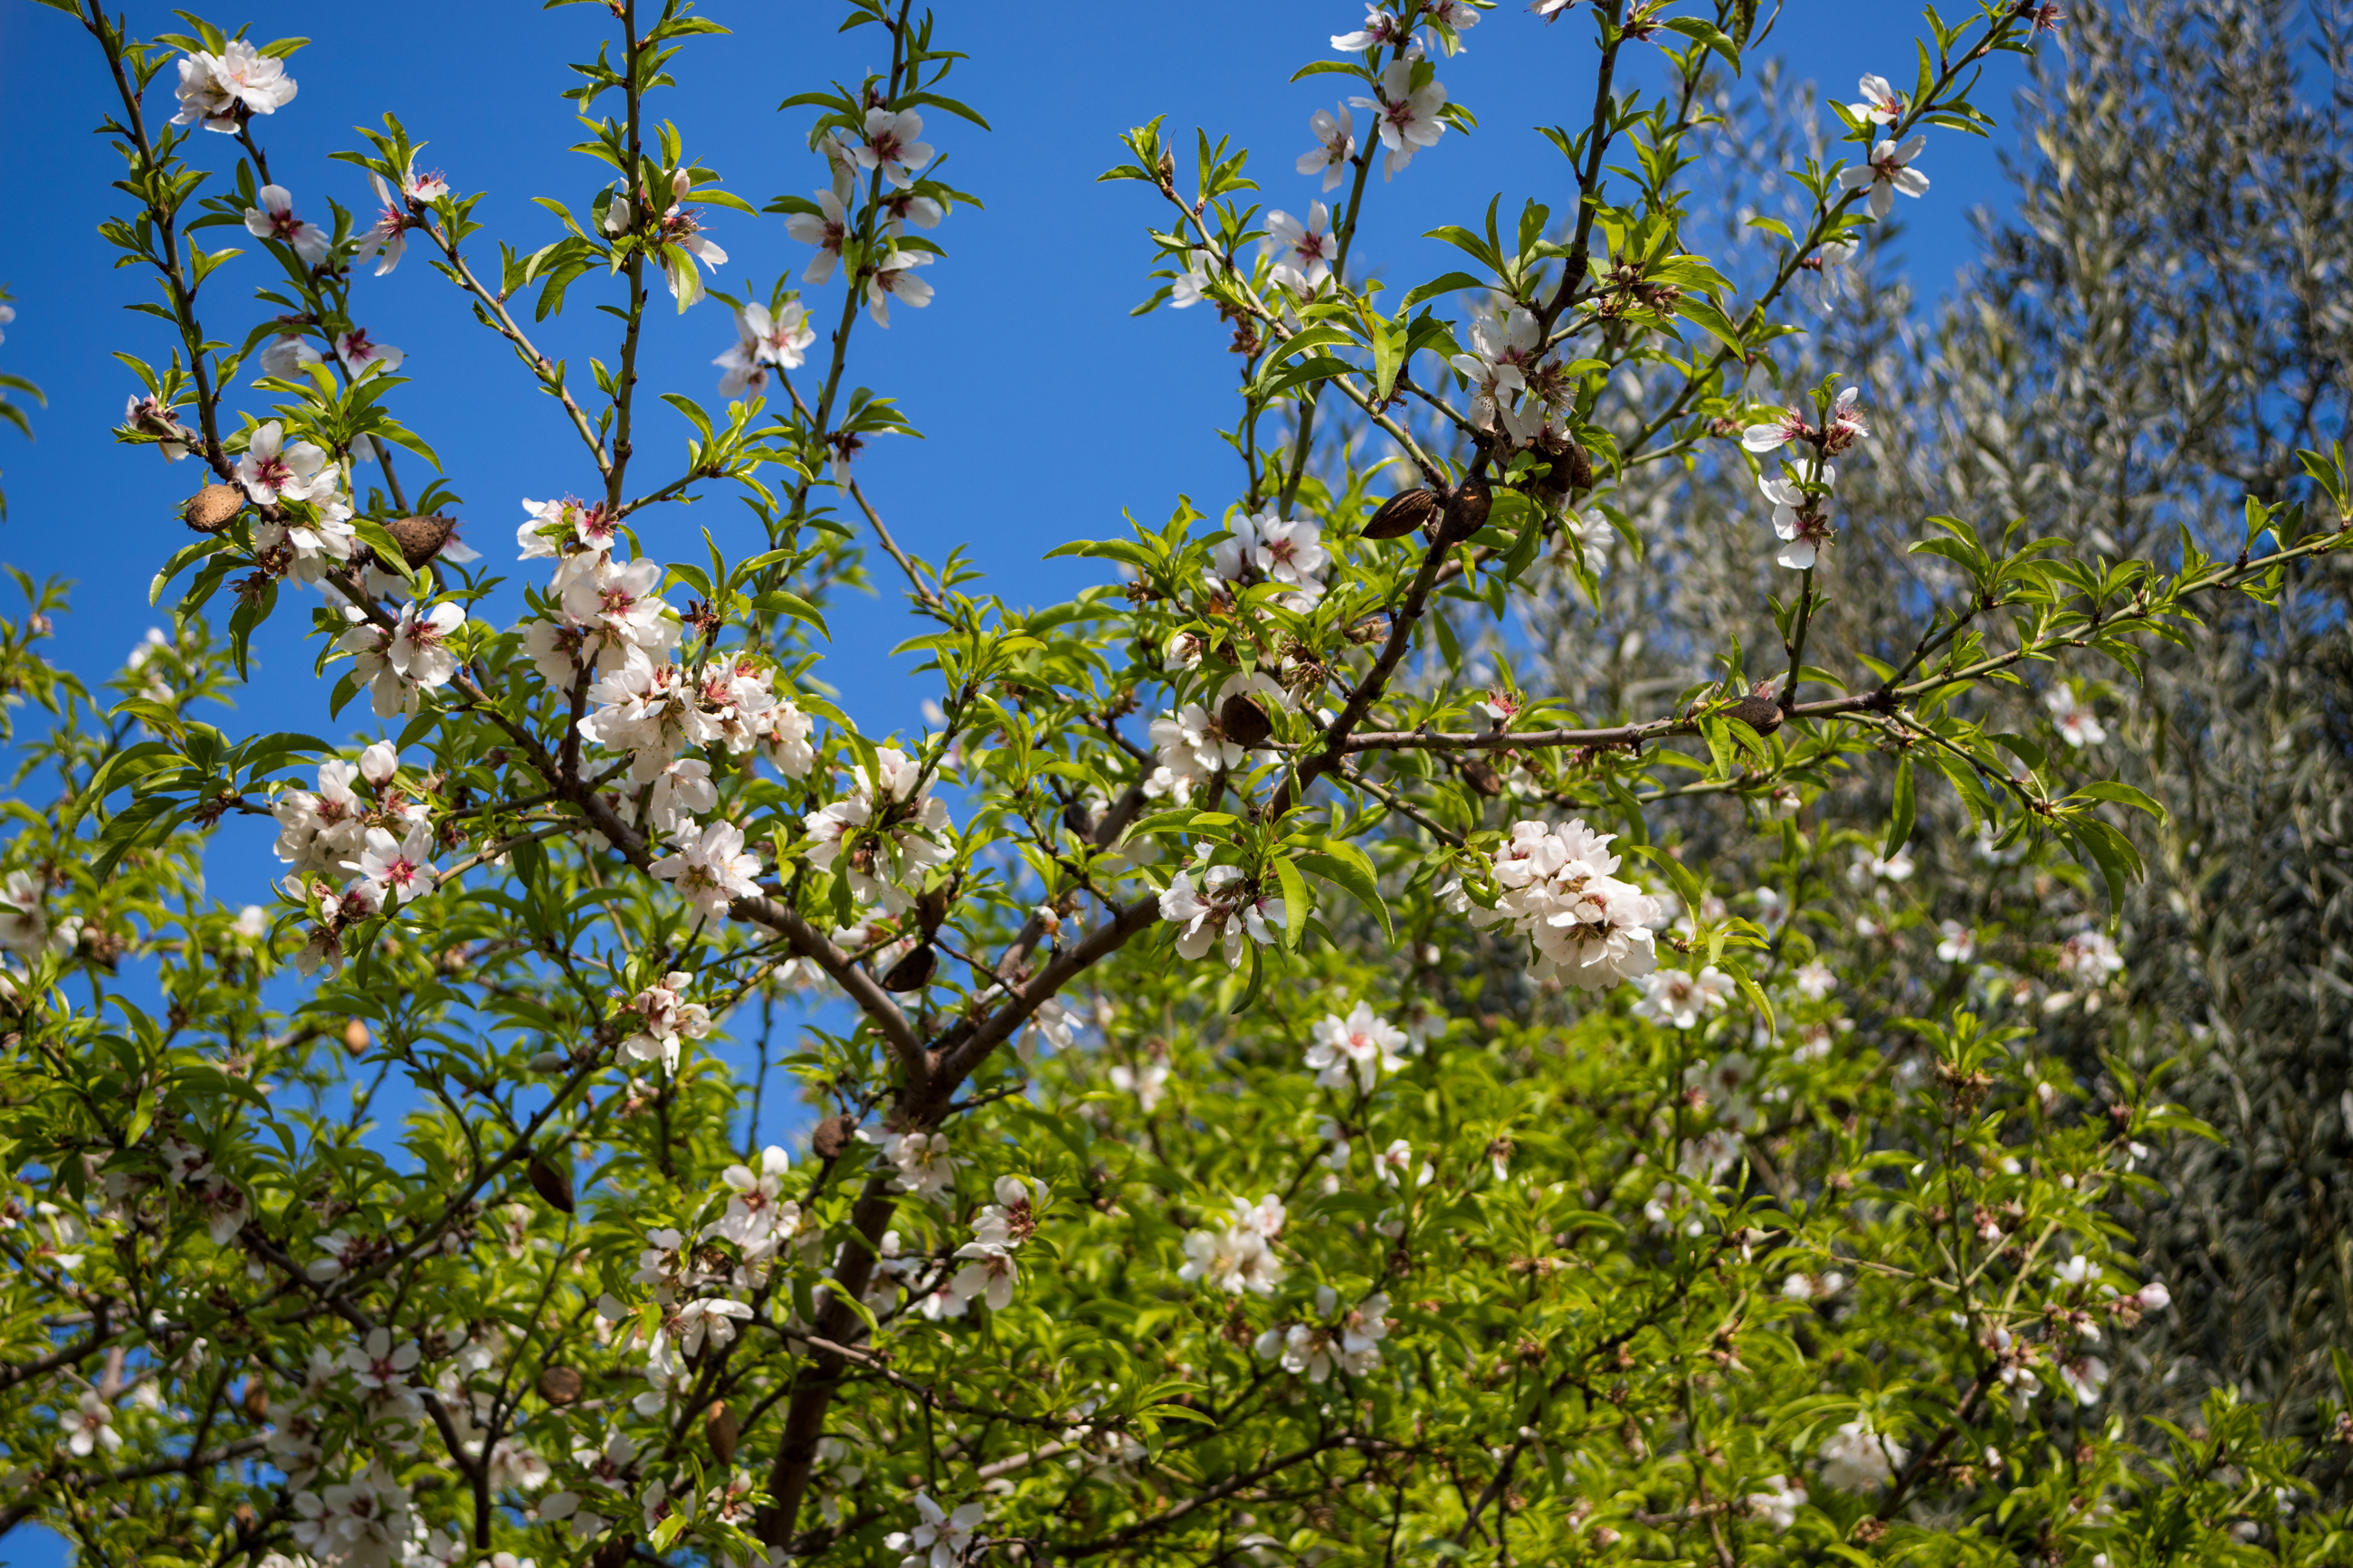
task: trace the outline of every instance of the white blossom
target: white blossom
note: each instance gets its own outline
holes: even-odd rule
[[[2070,747],[2078,749],[2103,743],[2108,736],[2091,703],[2079,698],[2073,687],[2063,683],[2054,687],[2045,694],[2044,703],[2053,716],[2054,724]]]
[[[1382,1072],[1395,1073],[1405,1066],[1397,1051],[1407,1043],[1404,1032],[1375,1015],[1367,1003],[1359,1000],[1345,1017],[1328,1015],[1313,1026],[1313,1042],[1306,1053],[1304,1064],[1317,1074],[1316,1083],[1323,1088],[1345,1089],[1353,1079],[1360,1091],[1371,1092]]]
[[[315,266],[324,259],[332,244],[331,236],[316,225],[298,217],[293,211],[293,198],[284,187],[271,184],[263,186],[259,193],[259,206],[247,208],[244,213],[245,227],[255,237],[277,241],[291,247],[304,263]]]
[[[743,831],[732,823],[716,822],[696,833],[691,826],[673,835],[670,853],[648,868],[656,878],[670,881],[705,918],[723,918],[734,899],[757,894],[758,857],[744,850]]]
[[[631,1059],[663,1062],[666,1071],[675,1074],[682,1039],[707,1037],[713,1025],[706,1006],[683,999],[695,977],[685,972],[670,972],[659,984],[649,985],[628,999],[623,1007],[624,1015],[634,1015],[635,1032],[621,1042],[619,1054]]]
[[[895,1531],[885,1536],[883,1543],[887,1549],[906,1553],[899,1568],[957,1568],[972,1547],[974,1536],[987,1518],[984,1505],[977,1501],[964,1503],[951,1513],[944,1510],[925,1493],[919,1492],[914,1499],[921,1521],[912,1531]]]
[[[880,170],[890,185],[903,190],[911,185],[913,174],[932,161],[934,149],[920,140],[923,124],[920,114],[912,110],[895,111],[878,105],[867,110],[863,142],[852,149],[859,166],[870,171]]]
[[[66,1435],[63,1448],[74,1458],[87,1458],[99,1451],[111,1453],[122,1447],[122,1436],[114,1425],[115,1411],[93,1391],[84,1390],[78,1395],[74,1406],[59,1413],[58,1425]]]
[[[249,498],[258,504],[273,505],[282,500],[301,500],[333,492],[334,476],[327,468],[326,453],[312,442],[299,440],[287,445],[282,424],[273,420],[256,428],[249,437],[248,448],[237,464],[236,472]]]
[[[179,107],[172,123],[185,125],[202,123],[207,130],[235,134],[245,115],[269,114],[296,97],[296,80],[286,74],[282,59],[265,56],[242,38],[228,40],[218,55],[197,51],[178,60],[176,95]]]
[[[1189,960],[1202,957],[1214,943],[1221,943],[1229,966],[1240,964],[1246,939],[1263,946],[1275,942],[1277,926],[1289,923],[1282,900],[1268,893],[1251,891],[1244,873],[1236,866],[1213,866],[1196,883],[1191,872],[1178,872],[1158,900],[1162,918],[1180,927],[1175,943],[1179,955]]]
[[[1907,1458],[1905,1449],[1877,1432],[1865,1419],[1856,1419],[1842,1424],[1820,1447],[1823,1483],[1835,1490],[1850,1492],[1873,1491],[1885,1484]]]
[[[1336,240],[1331,230],[1331,214],[1325,203],[1314,201],[1304,223],[1282,209],[1272,209],[1265,216],[1268,233],[1262,247],[1274,262],[1271,273],[1274,281],[1302,295],[1312,294],[1332,274],[1332,263],[1336,252]]]
[[[911,308],[926,308],[934,297],[933,286],[913,269],[928,265],[934,259],[931,253],[921,251],[903,251],[894,248],[874,263],[874,269],[869,276],[866,291],[869,310],[876,325],[888,329],[890,302],[895,298]]]
[[[1742,1500],[1749,1514],[1765,1521],[1775,1531],[1787,1531],[1794,1525],[1798,1510],[1805,1506],[1809,1500],[1808,1491],[1779,1473],[1764,1478],[1765,1490],[1746,1494]]]
[[[790,300],[772,311],[756,302],[738,308],[733,315],[740,342],[712,362],[725,370],[717,390],[731,397],[747,391],[757,392],[765,388],[768,368],[791,369],[804,364],[807,347],[815,342],[816,331],[809,325],[807,310],[797,300]]]
[[[1706,1013],[1725,1008],[1735,987],[1732,978],[1711,965],[1703,968],[1696,975],[1679,970],[1657,970],[1643,978],[1645,994],[1632,1008],[1636,1015],[1680,1028],[1692,1028]]]
[[[1310,130],[1317,146],[1297,159],[1296,171],[1303,175],[1322,174],[1322,189],[1328,194],[1341,184],[1347,165],[1356,152],[1352,116],[1344,103],[1337,113],[1321,109],[1313,111]]]
[[[820,286],[830,279],[839,260],[851,223],[841,197],[831,190],[821,190],[815,195],[820,214],[795,213],[786,218],[786,232],[794,240],[818,247],[818,253],[801,275],[801,282]]]
[[[1653,930],[1667,923],[1663,906],[1636,886],[1615,877],[1620,858],[1606,849],[1615,836],[1594,834],[1580,818],[1558,827],[1535,820],[1515,824],[1512,838],[1494,852],[1492,874],[1500,897],[1493,910],[1471,904],[1468,916],[1478,926],[1509,923],[1530,939],[1535,953],[1534,970],[1539,978],[1556,978],[1592,991],[1648,974],[1656,966]]]
[[[1876,142],[1867,163],[1841,170],[1839,177],[1840,185],[1850,192],[1868,190],[1868,209],[1875,219],[1885,219],[1892,211],[1895,193],[1915,197],[1925,195],[1930,184],[1926,177],[1910,166],[1925,148],[1926,137],[1915,134],[1899,144],[1888,138]]]
[[[1372,110],[1377,117],[1377,135],[1386,152],[1383,173],[1388,179],[1407,166],[1417,151],[1433,145],[1445,132],[1440,114],[1447,100],[1446,88],[1433,79],[1418,88],[1411,85],[1418,69],[1428,69],[1427,63],[1400,58],[1386,66],[1379,79],[1377,99],[1350,98],[1349,106]]]
[[[1906,98],[1894,90],[1886,78],[1874,74],[1865,74],[1859,79],[1858,88],[1861,100],[1848,106],[1857,118],[1880,126],[1892,125],[1903,117],[1906,109]]]

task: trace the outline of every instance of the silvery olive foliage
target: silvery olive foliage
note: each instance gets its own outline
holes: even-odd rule
[[[44,729],[22,736],[6,877],[5,1512],[64,1532],[90,1560],[214,1564],[1480,1561],[2327,1562],[2343,1522],[2310,1505],[2309,1454],[2226,1387],[2172,1431],[2116,1419],[2108,1379],[2174,1306],[2116,1212],[2149,1191],[2151,1149],[2203,1132],[2158,1069],[2105,1047],[2090,1107],[2047,1017],[2084,1015],[2126,982],[2112,930],[2164,811],[2084,751],[2084,686],[2044,706],[2063,738],[1994,722],[2010,689],[2129,680],[2238,604],[2268,607],[2349,531],[2343,458],[2309,448],[2304,499],[2237,498],[2204,536],[2103,542],[1989,506],[1849,506],[1889,457],[1870,382],[1822,366],[1813,300],[1903,199],[1927,199],[1938,140],[1982,132],[1985,67],[2049,43],[2052,8],[2001,3],[1926,24],[1915,73],[1866,80],[1749,221],[1715,241],[1729,100],[1771,29],[1754,4],[1428,3],[1373,11],[1298,73],[1305,153],[1257,161],[1215,134],[1135,129],[1106,177],[1134,193],[1145,308],[1188,309],[1238,370],[1230,467],[1125,537],[1071,542],[1101,584],[1042,610],[989,595],[980,552],[909,555],[858,481],[921,416],[923,388],[860,384],[868,333],[919,332],[970,194],[940,177],[987,112],[955,98],[955,20],[854,0],[840,18],[887,43],[888,70],[786,99],[805,157],[696,149],[665,110],[722,27],[686,5],[612,0],[609,40],[576,70],[583,174],[533,235],[486,234],[466,170],[435,171],[396,120],[344,155],[375,216],[269,178],[274,117],[300,113],[299,45],[190,29],[146,40],[85,9],[125,202],[106,232],[149,286],[121,438],[198,475],[154,588],[174,626],[101,691],[41,662],[42,587],[6,645]],[[1554,188],[1479,200],[1380,279],[1352,247],[1367,206],[1526,112],[1452,100],[1445,67],[1474,26],[1592,89],[1590,118],[1553,128]],[[518,410],[577,441],[564,473],[441,474],[426,366],[370,333],[371,278],[420,264],[515,355]],[[1677,679],[1564,662],[1560,647],[1635,601],[1683,602],[1659,475],[1735,479],[1748,505],[1707,547],[1748,576],[1746,630],[1662,619],[1706,661]],[[902,585],[934,707],[921,731],[879,731],[828,699],[826,608],[871,571]],[[218,727],[256,627],[308,621],[318,710],[270,733]],[[1998,934],[1934,928],[1904,889],[1953,837],[2008,872]],[[230,816],[272,819],[275,900],[237,911],[203,893],[207,836]],[[672,389],[660,435],[637,360],[650,332],[715,339],[721,390]],[[1846,573],[1909,574],[1902,635],[1842,621]],[[586,373],[540,346],[545,321],[599,307],[613,325]],[[1935,933],[1952,977],[1926,986],[1887,954]],[[723,529],[670,502],[727,496],[744,509]]]
[[[2157,1186],[2124,1194],[2115,1212],[2174,1291],[2173,1311],[2114,1362],[2113,1405],[2194,1426],[2206,1390],[2227,1384],[2263,1408],[2274,1430],[2325,1441],[2317,1492],[2341,1501],[2353,1429],[2338,1426],[2339,1353],[2353,1331],[2343,1268],[2348,1144],[2347,943],[2345,566],[2337,555],[2284,582],[2272,601],[2214,610],[2205,635],[2157,651],[2140,679],[2067,678],[1981,696],[2001,722],[2089,769],[2116,771],[2168,807],[2147,832],[2148,878],[2126,901],[2115,981],[2096,988],[2019,986],[2039,951],[2020,926],[2094,919],[2096,900],[1978,853],[1964,816],[1930,807],[1901,901],[1917,919],[1881,924],[1867,908],[1832,913],[1892,981],[1926,990],[1966,982],[1985,1005],[2004,989],[2053,1043],[2052,1093],[2087,1115],[2110,1095],[2108,1053],[2143,1072],[2173,1060],[2172,1095],[2225,1135],[2148,1142]],[[1876,462],[1848,493],[1874,511],[1956,505],[2029,517],[2037,531],[2123,554],[2158,548],[2179,529],[2227,548],[2244,494],[2327,509],[2332,501],[2295,453],[2342,439],[2347,406],[2348,182],[2348,14],[2342,5],[2170,1],[2073,11],[2063,49],[2042,52],[2020,113],[2016,215],[1995,226],[1950,307],[1924,329],[1903,284],[1868,250],[1819,301],[1822,324],[1804,363],[1852,363],[1880,410]],[[1673,594],[1614,601],[1601,637],[1570,630],[1549,651],[1559,680],[1610,677],[1583,662],[1640,634],[1618,680],[1673,679],[1725,637],[1757,635],[1757,572],[1711,549],[1749,508],[1746,477],[1706,470],[1652,488],[1653,560],[1672,561]],[[1727,214],[1774,211],[1777,170],[1810,150],[1820,127],[1763,90],[1764,103],[1725,101]],[[1822,628],[1867,649],[1902,643],[1917,611],[1912,566],[1883,540],[1857,539]],[[1863,777],[1823,808],[1862,828],[1886,810],[1885,783]]]

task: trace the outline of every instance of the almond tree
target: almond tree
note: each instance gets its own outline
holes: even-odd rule
[[[182,450],[206,473],[156,582],[176,628],[99,696],[46,668],[7,862],[8,1362],[9,1525],[37,1517],[103,1561],[390,1563],[1346,1559],[2156,1561],[2325,1551],[2333,1521],[2290,1507],[2301,1455],[2221,1390],[2198,1434],[2151,1450],[2098,1419],[2109,1354],[2171,1300],[2105,1213],[2147,1139],[2189,1120],[2136,1073],[2096,1121],[2048,1116],[2036,1036],[1941,997],[1840,1026],[1873,979],[1788,916],[1805,866],[1860,848],[1862,881],[1902,881],[1923,805],[1956,801],[1994,852],[2122,897],[2140,867],[2126,819],[2157,803],[1983,721],[1978,694],[2042,665],[2125,667],[2348,539],[2342,458],[2306,458],[2331,509],[2244,505],[2242,545],[2087,555],[2006,518],[1841,512],[1838,476],[1873,462],[1870,410],[1837,378],[1788,386],[1794,289],[1927,179],[1937,136],[1982,129],[1981,77],[2053,25],[2049,7],[1989,3],[1957,26],[1930,15],[1911,89],[1879,85],[1795,180],[1800,211],[1703,257],[1689,216],[1719,73],[1740,71],[1767,29],[1747,3],[1538,5],[1561,29],[1460,0],[1377,9],[1299,75],[1348,78],[1279,206],[1226,141],[1135,129],[1108,178],[1134,185],[1159,305],[1214,307],[1239,369],[1224,494],[1068,552],[1109,563],[1102,584],[1043,610],[987,594],[971,552],[927,563],[901,547],[858,479],[921,400],[864,391],[851,371],[866,324],[918,332],[967,195],[938,178],[940,149],[987,127],[947,90],[958,54],[928,14],[853,0],[843,23],[888,37],[888,70],[786,100],[810,161],[758,207],[659,108],[716,25],[681,1],[614,0],[610,41],[577,70],[593,178],[542,203],[548,232],[496,245],[397,120],[344,156],[384,204],[374,221],[271,180],[267,145],[300,45],[194,30],[144,40],[90,8],[129,206],[106,232],[155,285],[125,443]],[[1704,680],[1638,697],[1515,679],[1544,576],[1643,573],[1630,492],[1662,464],[1737,465],[1764,499],[1726,548],[1778,561],[1766,657],[1726,641]],[[368,331],[366,275],[430,264],[577,444],[571,473],[506,477],[516,552],[468,548],[404,359]],[[1456,257],[1390,301],[1353,243],[1388,180],[1424,177],[1477,129],[1440,73],[1474,24],[1590,72],[1590,119],[1551,130],[1558,186],[1434,234]],[[902,581],[937,714],[921,731],[883,731],[827,700],[825,609],[873,555]],[[351,713],[354,744],[208,722],[269,616],[308,612],[326,729]],[[1816,632],[1855,532],[1941,563],[1894,658],[1828,646]],[[692,432],[681,454],[640,428],[647,333],[715,336],[725,405],[662,395]],[[206,834],[233,813],[274,819],[276,901],[235,913],[202,894]],[[619,323],[585,380],[535,335],[590,298]],[[1802,815],[1857,776],[1889,781],[1868,837]],[[1762,853],[1712,854],[1691,813],[1733,800],[1756,810]],[[221,326],[216,283],[269,267],[250,327]],[[752,520],[691,538],[681,501],[725,495]],[[33,665],[44,591],[8,644]],[[748,1078],[713,1054],[723,1035],[754,1047]],[[773,286],[722,292],[763,255]]]

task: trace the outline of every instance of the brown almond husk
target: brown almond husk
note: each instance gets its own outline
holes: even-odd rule
[[[812,1149],[819,1159],[831,1160],[839,1156],[851,1142],[854,1125],[846,1115],[821,1120],[812,1131]]]
[[[456,525],[455,520],[444,515],[397,518],[386,522],[386,530],[400,546],[406,565],[413,571],[420,569],[434,558],[447,542]]]
[[[563,1169],[535,1155],[527,1164],[526,1174],[533,1188],[551,1206],[566,1215],[575,1213],[575,1199],[571,1177]]]
[[[567,1366],[551,1365],[543,1370],[537,1380],[536,1386],[541,1397],[552,1405],[570,1405],[581,1397],[585,1385],[582,1374],[575,1369]]]
[[[202,534],[217,533],[227,527],[246,504],[245,493],[237,487],[226,484],[212,484],[205,487],[183,505],[182,517],[187,527]]]
[[[881,978],[881,984],[888,991],[902,994],[919,990],[930,982],[937,969],[937,952],[927,941],[920,944],[892,966]]]
[[[256,1421],[267,1418],[269,1404],[268,1392],[259,1378],[249,1376],[247,1380],[241,1402],[245,1414]]]
[[[357,1056],[364,1054],[370,1045],[370,1033],[364,1022],[357,1018],[348,1019],[342,1033],[343,1043],[349,1053]]]
[[[1272,736],[1272,725],[1265,710],[1255,700],[1242,693],[1235,693],[1225,700],[1219,709],[1219,724],[1225,738],[1246,748],[1258,748]]]
[[[1449,543],[1460,542],[1472,537],[1485,524],[1492,503],[1492,492],[1485,477],[1473,475],[1455,487],[1449,497],[1445,510],[1445,520],[1442,538]]]
[[[1783,713],[1775,699],[1763,694],[1754,694],[1738,700],[1727,710],[1729,715],[1746,723],[1760,736],[1769,735],[1779,728],[1783,721]]]
[[[1442,512],[1443,507],[1438,496],[1427,489],[1414,489],[1393,496],[1377,510],[1363,528],[1363,536],[1367,539],[1387,540],[1399,538],[1426,528]]]
[[[1497,797],[1504,792],[1504,780],[1496,769],[1482,758],[1472,757],[1464,761],[1461,769],[1461,777],[1477,794],[1489,798]]]
[[[732,1463],[740,1443],[740,1423],[723,1400],[713,1404],[705,1417],[704,1435],[714,1457],[723,1464]]]

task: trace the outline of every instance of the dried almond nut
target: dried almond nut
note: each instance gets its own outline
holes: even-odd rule
[[[855,1124],[845,1115],[820,1120],[812,1132],[812,1150],[820,1160],[831,1160],[839,1156],[850,1142]]]
[[[1783,714],[1777,701],[1772,697],[1761,694],[1753,694],[1737,700],[1727,710],[1729,716],[1739,720],[1761,736],[1771,734],[1781,726]]]
[[[566,1215],[575,1213],[575,1200],[571,1178],[565,1171],[535,1155],[527,1164],[526,1173],[530,1184],[542,1198],[553,1207]]]
[[[937,952],[928,942],[920,944],[892,966],[881,978],[881,983],[884,989],[895,993],[908,993],[921,989],[931,981],[937,969]]]
[[[1474,757],[1464,760],[1461,769],[1461,776],[1472,788],[1482,796],[1493,798],[1503,794],[1504,782],[1497,771],[1482,758]]]
[[[1484,476],[1474,475],[1466,479],[1451,492],[1445,509],[1445,520],[1442,537],[1445,542],[1456,543],[1470,538],[1486,524],[1493,496]]]
[[[584,1390],[584,1382],[581,1373],[568,1366],[552,1365],[543,1371],[536,1382],[537,1392],[549,1405],[566,1405],[578,1401]]]
[[[364,1054],[370,1044],[370,1034],[364,1021],[355,1018],[348,1019],[342,1033],[342,1040],[348,1052],[354,1056]]]
[[[1363,537],[1374,540],[1387,540],[1399,538],[1428,527],[1442,511],[1440,499],[1428,489],[1414,489],[1394,495],[1377,510],[1363,529]]]
[[[226,484],[212,484],[202,489],[184,505],[182,515],[186,526],[199,533],[213,534],[224,530],[246,504],[246,496],[238,487]]]
[[[1255,748],[1263,744],[1272,735],[1272,725],[1263,708],[1250,697],[1238,692],[1227,698],[1219,709],[1219,724],[1226,739],[1246,748]]]
[[[400,547],[406,564],[411,571],[420,569],[436,556],[446,543],[456,525],[455,520],[443,515],[436,515],[394,519],[385,526]]]
[[[740,1442],[740,1424],[724,1401],[719,1401],[712,1405],[704,1420],[704,1434],[713,1455],[723,1465],[732,1462]]]

